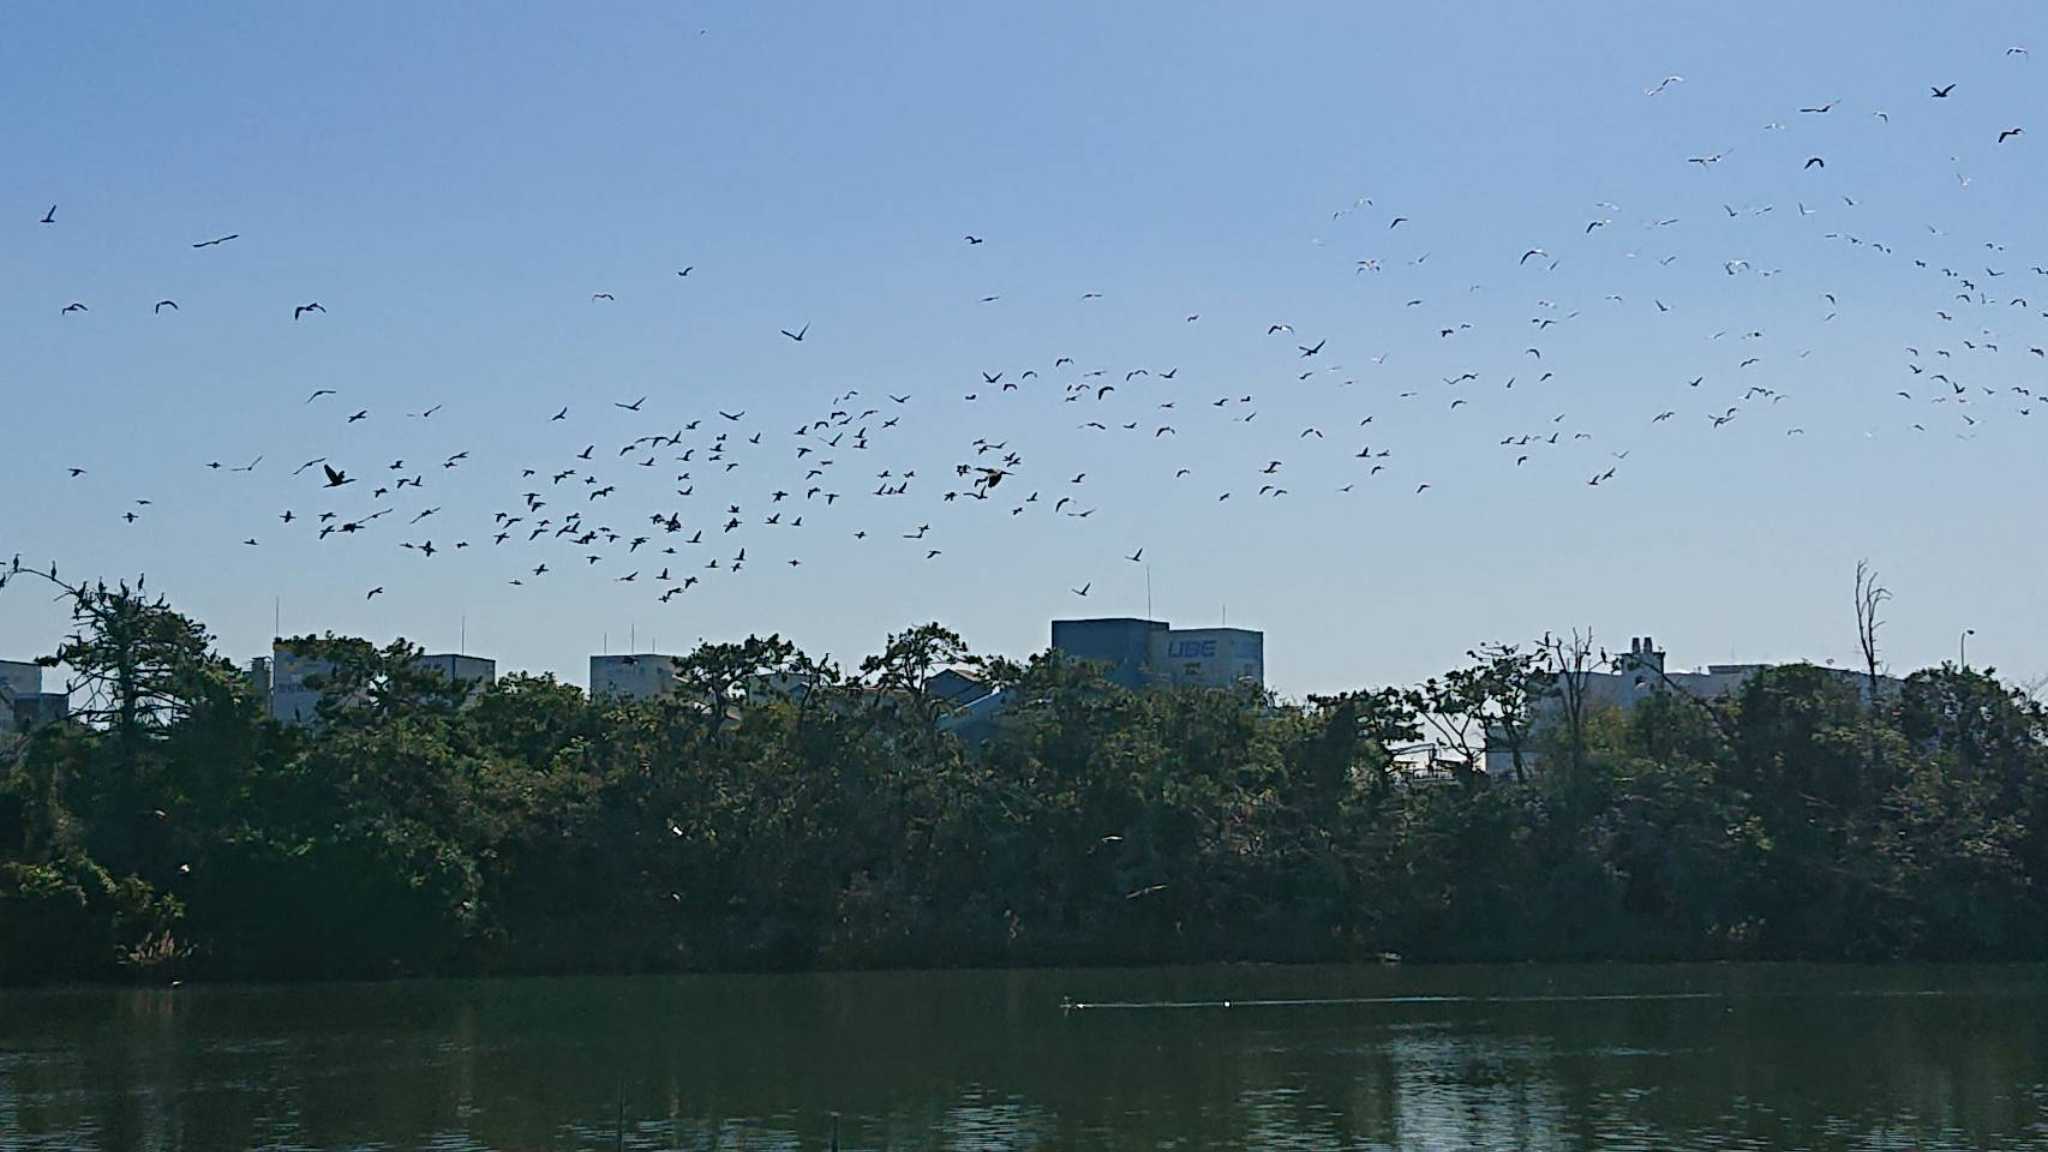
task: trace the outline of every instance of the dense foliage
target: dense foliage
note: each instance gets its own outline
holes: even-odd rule
[[[197,625],[136,591],[75,589],[76,634],[55,654],[78,683],[79,722],[46,726],[0,750],[0,980],[364,977],[414,973],[1349,959],[2030,957],[2048,956],[2048,715],[1989,674],[1943,666],[1871,697],[1854,678],[1803,665],[1768,671],[1716,706],[1661,692],[1627,713],[1559,709],[1563,647],[1475,651],[1472,664],[1411,691],[1383,690],[1286,703],[1255,692],[1125,691],[1056,656],[983,665],[1012,703],[994,724],[953,733],[921,688],[931,671],[975,660],[937,625],[904,633],[854,673],[815,663],[777,639],[704,647],[689,657],[673,700],[598,703],[547,677],[512,676],[470,697],[412,666],[415,649],[331,638],[307,641],[333,663],[317,728],[280,727]],[[1390,751],[1428,732],[1475,750],[1488,730],[1515,751],[1513,771],[1414,772]]]

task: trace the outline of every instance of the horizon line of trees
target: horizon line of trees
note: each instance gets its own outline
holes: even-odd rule
[[[418,667],[416,647],[329,636],[304,640],[329,664],[317,726],[281,726],[200,623],[126,585],[67,585],[74,628],[48,662],[71,670],[75,716],[0,744],[0,984],[103,980],[372,978],[439,974],[1352,960],[2043,959],[2048,948],[2048,709],[1994,674],[1945,664],[1878,691],[1877,586],[1859,570],[1857,610],[1869,681],[1806,664],[1769,668],[1720,701],[1654,690],[1625,712],[1590,702],[1585,684],[1606,658],[1582,635],[1473,649],[1466,664],[1413,688],[1380,688],[1288,701],[1254,688],[1126,690],[1052,651],[1023,662],[979,657],[937,623],[907,630],[853,671],[813,659],[778,637],[702,646],[679,663],[674,699],[597,701],[549,676],[512,675],[481,689]],[[933,672],[965,665],[1011,693],[1008,708],[966,740],[937,723],[948,705],[924,691]],[[1444,775],[1414,773],[1394,753],[1429,736],[1453,752]],[[1502,773],[1484,771],[1486,748],[1504,753]]]

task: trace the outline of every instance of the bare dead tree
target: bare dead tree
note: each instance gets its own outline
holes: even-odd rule
[[[1865,559],[1856,566],[1855,587],[1855,604],[1858,638],[1865,664],[1868,693],[1868,706],[1874,708],[1878,701],[1880,673],[1880,659],[1878,647],[1878,632],[1881,626],[1879,611],[1882,604],[1891,598],[1891,592],[1879,582],[1877,574]]]
[[[1586,697],[1591,675],[1606,661],[1594,659],[1594,633],[1589,629],[1583,633],[1574,628],[1568,639],[1546,633],[1536,646],[1547,658],[1562,707],[1571,754],[1571,767],[1574,775],[1583,770],[1585,750]]]

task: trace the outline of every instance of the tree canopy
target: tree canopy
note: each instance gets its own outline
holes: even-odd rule
[[[297,979],[467,973],[1359,959],[2032,958],[2048,953],[2048,714],[1989,672],[1941,666],[1882,694],[1810,665],[1766,669],[1712,709],[1672,692],[1653,692],[1625,714],[1556,699],[1584,668],[1584,644],[1489,645],[1417,689],[1370,688],[1291,703],[1253,689],[1129,691],[1056,654],[985,662],[938,624],[904,629],[850,675],[776,637],[703,647],[680,661],[671,698],[597,701],[549,677],[513,676],[472,692],[419,668],[412,646],[310,636],[297,643],[326,662],[317,724],[281,726],[195,622],[135,588],[73,589],[75,630],[50,660],[70,670],[79,716],[0,746],[0,981],[197,978]],[[945,667],[979,667],[1007,696],[994,722],[952,731],[925,680]],[[1420,770],[1402,751],[1425,734],[1462,753],[1450,772]],[[1504,770],[1485,772],[1485,747],[1509,752]]]

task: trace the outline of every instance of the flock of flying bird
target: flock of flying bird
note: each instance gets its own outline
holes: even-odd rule
[[[1006,403],[1071,406],[1075,434],[1171,443],[1186,421],[1253,423],[1260,413],[1256,390],[1198,386],[1199,373],[1161,365],[1083,365],[1062,354],[1033,365],[980,369],[949,397],[845,388],[794,427],[768,427],[737,406],[679,419],[648,396],[561,406],[532,419],[562,434],[552,457],[479,461],[460,443],[430,460],[387,459],[362,437],[336,438],[327,454],[282,465],[272,525],[241,538],[241,547],[261,548],[267,532],[304,532],[333,546],[359,537],[427,561],[452,552],[489,552],[503,559],[500,578],[519,588],[582,570],[672,603],[706,580],[727,578],[757,563],[799,567],[801,533],[828,531],[902,547],[904,561],[934,561],[946,553],[941,505],[985,508],[993,514],[1088,519],[1098,510],[1087,472],[1047,474],[1018,436],[962,438],[950,467],[920,469],[901,463],[912,430],[902,424],[946,405],[967,413]],[[2012,265],[1997,241],[1863,235],[1854,225],[1857,199],[1827,181],[1829,124],[1858,113],[1831,99],[1807,104],[1763,131],[1801,141],[1784,166],[1794,212],[1823,239],[1914,269],[1934,294],[1925,336],[1905,344],[1892,399],[1913,406],[1901,423],[1923,433],[1941,415],[1963,436],[1992,415],[2028,417],[2042,398],[2001,364],[2048,360],[2048,338],[2000,335],[2048,318],[2048,284],[2033,301],[2023,279],[2048,276],[2043,266]],[[1395,321],[1412,324],[1458,368],[1372,393],[1375,405],[1438,405],[1442,420],[1469,420],[1503,390],[1569,396],[1563,359],[1546,343],[1602,306],[1649,323],[1675,310],[1653,290],[1632,302],[1620,293],[1576,306],[1533,298],[1525,329],[1459,361],[1476,328],[1444,303],[1395,288]],[[1651,390],[1639,423],[1643,437],[1679,420],[1714,429],[1762,417],[1788,397],[1750,371],[1779,349],[1761,327],[1699,335],[1722,352]],[[1423,498],[1435,481],[1381,440],[1373,413],[1277,431],[1278,444],[1349,457],[1343,494],[1378,485]],[[1243,335],[1271,350],[1276,387],[1299,389],[1322,377],[1344,389],[1370,373],[1392,374],[1383,352],[1352,376],[1334,360],[1349,340],[1270,320]],[[1612,258],[1622,209],[1601,203],[1598,215],[1502,258],[1497,273],[1526,288],[1567,260]],[[1220,484],[1180,463],[1169,478],[1210,502],[1287,499],[1294,464],[1277,445],[1254,451]],[[1544,464],[1597,437],[1560,412],[1542,425],[1493,429],[1488,438],[1519,469]],[[1387,211],[1361,196],[1330,218],[1388,249],[1428,229],[1425,210]],[[497,469],[507,483],[495,508],[454,508],[436,499],[440,476],[481,466]],[[320,388],[294,403],[345,430],[377,419],[334,389]],[[1594,464],[1579,460],[1578,481],[1595,488],[1619,481],[1631,451],[1600,444]],[[1705,274],[1734,288],[1780,272],[1733,252]],[[1419,255],[1356,259],[1353,274],[1394,282],[1429,259]],[[800,322],[764,338],[825,351],[831,336]],[[1693,179],[1710,181],[1735,148],[1684,157]],[[1967,99],[1967,85],[1935,83],[1917,97],[1945,108]],[[1687,220],[1653,213],[1638,222],[1646,247]],[[1727,204],[1720,211],[1735,228],[1780,206]],[[2024,128],[2008,124],[1983,143],[1994,150],[2024,147]],[[1652,100],[1680,99],[1685,79],[1670,75],[1642,92]],[[328,309],[314,300],[291,306],[293,324],[318,324]],[[1849,292],[1812,300],[1819,324],[1834,320]],[[243,464],[203,461],[212,472],[249,475],[264,469],[261,454]],[[147,516],[154,502],[141,497],[115,513],[129,525]],[[606,441],[590,430],[625,420],[638,426]],[[191,244],[202,251],[240,240],[232,233]],[[166,297],[151,309],[167,323],[180,306]],[[39,226],[62,228],[58,205],[50,206]],[[1951,251],[1945,259],[1907,251],[1918,244]],[[432,422],[444,407],[437,403],[407,417]],[[83,300],[59,308],[65,318],[92,311]],[[992,241],[970,232],[957,243],[972,250]],[[1089,596],[1094,576],[1068,586],[1075,597]],[[69,468],[72,482],[91,477],[90,461]],[[614,293],[596,291],[591,307],[614,305]],[[1142,565],[1145,549],[1131,546],[1121,559]],[[1654,257],[1659,270],[1678,262],[1676,254]],[[1867,109],[1871,121],[1889,125],[1889,113]]]

